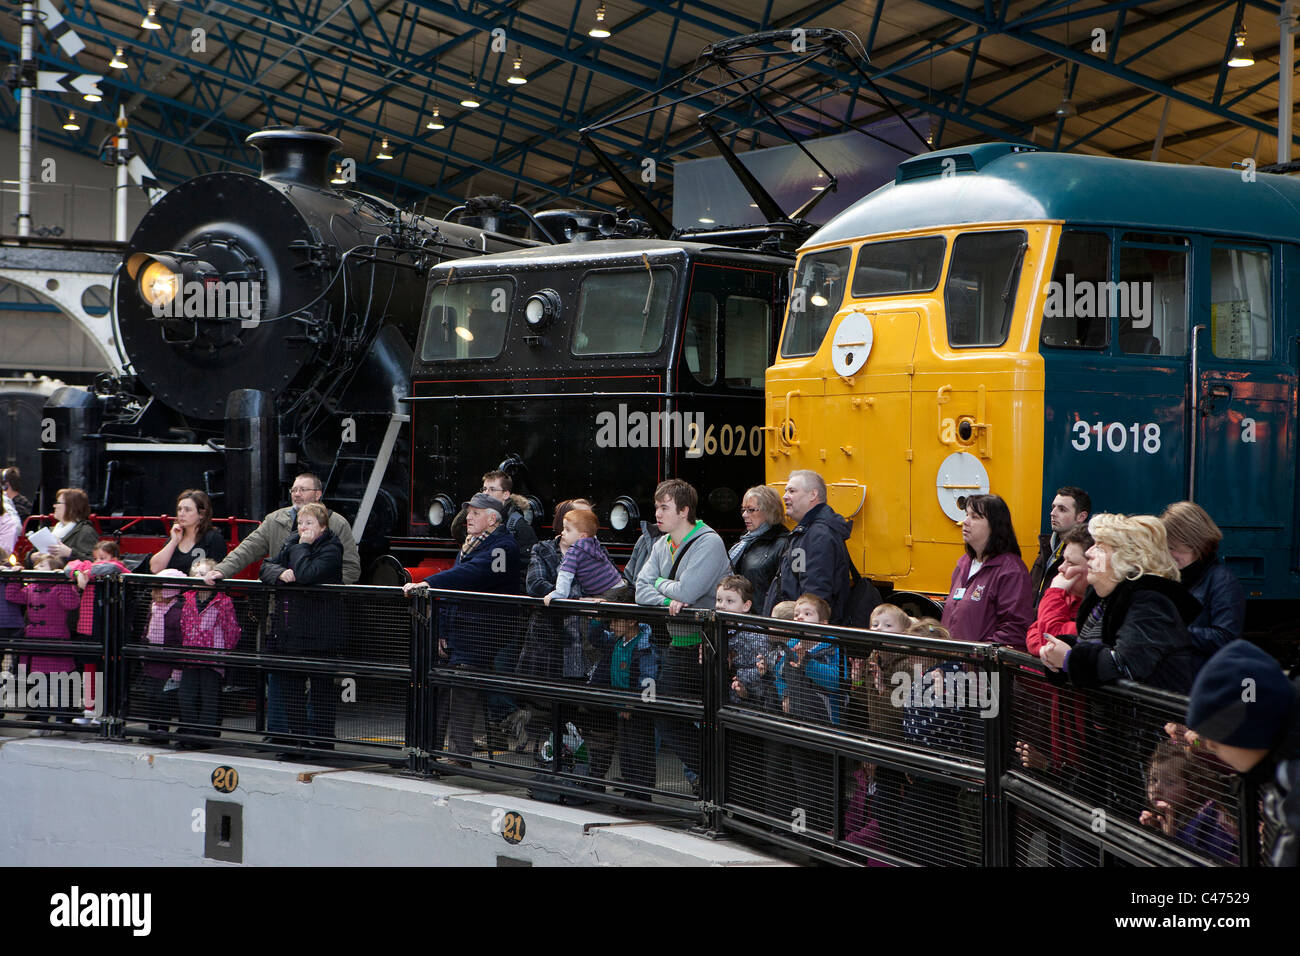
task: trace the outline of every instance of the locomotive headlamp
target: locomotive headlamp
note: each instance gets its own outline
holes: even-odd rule
[[[436,528],[441,527],[455,512],[455,506],[451,499],[444,493],[435,497],[428,510],[427,516],[431,527]]]
[[[137,253],[128,258],[127,269],[128,275],[136,280],[139,293],[146,303],[152,307],[165,305],[178,295],[181,278],[181,264],[172,256]]]
[[[622,531],[639,520],[639,513],[635,502],[629,497],[623,496],[617,499],[610,512],[609,520],[611,528],[617,531]]]
[[[127,276],[136,280],[138,292],[147,305],[156,309],[165,307],[180,294],[183,282],[200,282],[219,274],[215,266],[194,256],[180,253],[169,252],[160,254],[144,253],[134,253],[127,261]]]
[[[525,305],[525,318],[530,328],[534,331],[538,331],[546,327],[560,312],[561,301],[558,293],[553,290],[547,289],[530,296]]]

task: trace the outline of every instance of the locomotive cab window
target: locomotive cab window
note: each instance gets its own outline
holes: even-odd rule
[[[656,352],[661,346],[673,284],[673,270],[661,267],[650,270],[644,269],[591,272],[583,279],[572,343],[572,352],[576,355],[618,354],[646,354]]]
[[[1182,356],[1186,354],[1189,300],[1188,287],[1188,240],[1182,237],[1131,233],[1124,236],[1120,246],[1119,277],[1114,296],[1113,315],[1118,319],[1118,342],[1122,351],[1128,354]]]
[[[765,371],[767,367],[772,315],[769,303],[762,299],[730,295],[726,300],[724,310],[724,383],[729,386],[742,388],[763,389],[765,382]]]
[[[513,279],[498,277],[435,283],[431,289],[425,315],[425,334],[420,358],[425,362],[465,359],[490,359],[499,355],[504,343],[514,292]]]
[[[683,356],[687,367],[694,379],[702,385],[713,385],[717,380],[717,300],[711,293],[698,291],[691,294],[684,331]]]
[[[790,297],[789,315],[780,353],[786,357],[809,356],[817,352],[833,318],[840,306],[845,292],[851,255],[850,248],[842,248],[806,255],[800,262]]]
[[[949,344],[953,347],[998,346],[1006,342],[1014,312],[1021,267],[1027,247],[1026,233],[1022,230],[1001,232],[984,232],[963,234],[954,241],[952,259],[945,290],[945,304]]]
[[[1041,331],[1041,344],[1048,347],[1082,349],[1103,349],[1109,344],[1109,301],[1098,303],[1098,294],[1109,299],[1111,254],[1110,240],[1105,234],[1073,231],[1065,231],[1059,242],[1051,283],[1048,288]]]
[[[926,292],[936,289],[941,274],[946,243],[942,235],[863,244],[860,248],[852,282],[852,294],[856,297],[865,297]]]
[[[1211,344],[1215,357],[1238,360],[1269,360],[1272,356],[1273,324],[1271,269],[1271,255],[1268,249],[1229,248],[1216,246],[1211,252]]]

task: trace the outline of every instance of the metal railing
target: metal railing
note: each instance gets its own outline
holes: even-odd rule
[[[240,746],[292,756],[340,757],[401,767],[412,773],[463,775],[526,787],[535,799],[636,809],[717,831],[742,833],[819,860],[860,865],[1258,865],[1274,835],[1259,825],[1259,794],[1245,781],[1165,729],[1184,720],[1186,698],[1127,682],[1086,693],[1056,683],[1036,658],[1003,648],[705,611],[670,616],[663,608],[453,592],[423,590],[408,598],[397,588],[287,585],[123,575],[94,583],[94,632],[89,639],[30,638],[1,629],[0,724],[163,741],[185,747]],[[6,572],[0,585],[30,586],[38,605],[57,597],[70,607],[75,587],[60,573]],[[95,673],[97,723],[78,723],[78,701],[55,699],[88,665]],[[43,699],[29,693],[35,672],[46,675]]]

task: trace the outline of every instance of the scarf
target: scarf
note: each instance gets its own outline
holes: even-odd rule
[[[466,557],[485,540],[490,536],[490,532],[467,536],[460,552],[462,557]]]
[[[743,553],[754,541],[765,533],[770,527],[770,523],[764,521],[758,528],[743,535],[729,551],[729,558],[733,566],[737,566]]]

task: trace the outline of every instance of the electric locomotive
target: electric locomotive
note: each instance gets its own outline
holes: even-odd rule
[[[144,216],[131,239],[116,283],[114,316],[127,375],[101,377],[92,390],[65,388],[52,395],[44,413],[55,421],[55,440],[43,446],[47,492],[65,485],[85,488],[98,514],[145,514],[185,487],[205,487],[219,514],[257,518],[282,501],[281,485],[306,468],[320,471],[328,498],[379,548],[407,513],[407,451],[400,432],[428,270],[435,262],[538,244],[525,238],[407,214],[384,200],[328,184],[329,156],[342,145],[334,136],[299,128],[276,128],[253,133],[247,140],[262,153],[261,176],[225,171],[202,175],[171,190]]]
[[[653,491],[660,480],[676,476],[691,482],[700,493],[700,517],[719,530],[738,529],[742,492],[763,480],[763,375],[773,353],[792,260],[790,256],[681,240],[628,238],[594,240],[493,255],[434,267],[412,379],[411,539],[392,543],[410,565],[430,549],[430,537],[447,542],[452,518],[485,470],[505,467],[537,517],[545,517],[560,499],[583,496],[593,499],[608,543],[622,553],[637,539],[642,518],[653,522]]]
[[[1046,152],[992,143],[935,152],[901,162],[895,178],[832,220],[802,248],[778,357],[767,374],[768,480],[779,487],[793,468],[812,468],[827,477],[832,507],[855,522],[849,548],[863,574],[899,589],[944,594],[963,545],[959,529],[966,496],[991,490],[1007,499],[1028,564],[1056,487],[1069,484],[1089,489],[1096,512],[1157,513],[1170,501],[1190,498],[1202,504],[1226,533],[1219,550],[1253,599],[1293,599],[1300,589],[1300,491],[1296,479],[1297,348],[1300,314],[1293,292],[1300,277],[1300,181],[1281,176]]]

